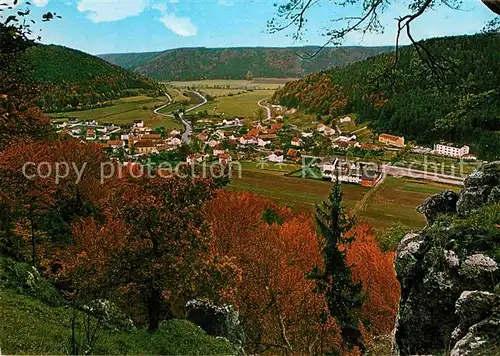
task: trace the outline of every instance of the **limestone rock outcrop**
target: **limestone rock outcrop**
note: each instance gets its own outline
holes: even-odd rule
[[[240,324],[239,317],[239,313],[230,306],[225,305],[221,306],[218,306],[210,302],[195,300],[190,300],[186,305],[187,320],[188,320],[199,326],[208,334],[213,336],[227,339],[235,347],[235,353],[240,355],[245,354],[243,347],[245,340],[245,335],[243,329]]]
[[[393,355],[437,354],[474,355],[485,349],[484,355],[500,352],[500,171],[500,162],[494,162],[483,166],[465,180],[464,189],[459,193],[445,191],[426,200],[418,209],[427,219],[427,226],[419,232],[406,235],[399,244],[395,258],[395,269],[401,285],[402,293],[394,332]]]

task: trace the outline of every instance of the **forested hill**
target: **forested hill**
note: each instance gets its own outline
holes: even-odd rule
[[[352,47],[326,48],[317,56],[312,59],[302,59],[315,52],[319,47],[273,48],[258,48],[190,48],[169,50],[162,52],[119,54],[107,54],[99,56],[112,63],[158,80],[187,80],[210,79],[244,79],[250,77],[297,78],[310,73],[348,64],[392,50],[392,47]]]
[[[489,160],[500,159],[500,34],[483,34],[471,36],[450,37],[427,40],[421,44],[431,52],[435,60],[432,67],[425,65],[412,47],[403,48],[395,70],[391,70],[394,60],[393,54],[385,54],[343,67],[310,75],[298,81],[291,82],[275,94],[274,100],[286,106],[299,107],[308,112],[334,116],[355,111],[360,121],[370,121],[375,131],[402,135],[421,144],[431,144],[443,140],[471,145],[474,153]]]
[[[28,69],[28,77],[31,82],[39,85],[41,90],[37,101],[38,105],[46,111],[72,110],[78,107],[89,108],[98,104],[101,105],[110,100],[139,93],[156,92],[159,86],[152,80],[88,54],[65,47],[52,45],[37,45],[28,49],[23,55],[24,62]]]

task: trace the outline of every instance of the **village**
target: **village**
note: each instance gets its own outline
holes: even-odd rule
[[[346,183],[357,184],[367,187],[374,187],[380,182],[384,174],[383,165],[393,163],[404,154],[419,156],[448,158],[468,162],[476,160],[469,147],[443,143],[436,143],[433,148],[420,146],[406,142],[405,138],[385,133],[366,135],[369,130],[366,126],[356,125],[354,117],[346,116],[336,118],[328,123],[311,121],[307,128],[302,129],[286,121],[289,115],[297,115],[297,109],[289,109],[276,105],[269,105],[267,119],[245,118],[241,117],[221,120],[211,120],[199,114],[184,117],[190,121],[193,128],[188,142],[184,142],[181,131],[175,129],[167,131],[163,128],[154,129],[146,126],[142,120],[134,120],[132,124],[122,125],[89,121],[72,120],[56,124],[58,130],[83,141],[96,142],[113,157],[124,162],[136,162],[143,163],[151,157],[155,162],[172,159],[172,152],[178,152],[177,158],[188,164],[213,163],[227,166],[235,162],[256,162],[262,165],[271,165],[296,164],[299,170],[308,159],[315,158],[315,162],[311,168],[317,173],[316,177],[325,180],[339,180]]]

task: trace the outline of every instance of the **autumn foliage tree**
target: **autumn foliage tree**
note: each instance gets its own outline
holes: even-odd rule
[[[94,219],[73,224],[74,243],[67,251],[60,251],[57,257],[62,267],[61,272],[54,277],[74,283],[75,292],[85,291],[84,295],[106,295],[121,299],[122,305],[139,305],[138,314],[143,313],[150,332],[156,331],[161,320],[182,316],[184,312],[183,307],[188,300],[195,297],[205,297],[215,300],[223,300],[231,295],[231,282],[238,279],[231,259],[213,254],[209,248],[210,236],[200,211],[204,203],[213,196],[215,190],[225,183],[225,178],[220,179],[193,175],[187,169],[178,175],[133,178],[129,177],[123,178],[120,185],[108,198],[104,223],[99,223]]]
[[[14,219],[14,224],[10,223],[2,227],[6,237],[2,241],[3,248],[17,246],[17,251],[11,250],[11,255],[22,259],[22,243],[17,242],[23,235],[31,237],[31,261],[35,266],[37,258],[36,240],[50,241],[59,247],[71,242],[71,224],[78,218],[98,215],[100,202],[106,194],[112,180],[101,184],[100,179],[101,164],[105,158],[99,145],[82,143],[73,139],[40,141],[31,139],[14,142],[10,147],[0,153],[0,197],[4,205],[10,212],[8,221]],[[11,230],[15,225],[21,236],[17,236]]]
[[[234,257],[236,265],[241,271],[242,282],[234,296],[234,303],[239,312],[248,340],[245,350],[254,352],[295,353],[338,353],[342,351],[342,340],[339,325],[329,313],[324,296],[313,291],[317,284],[305,276],[316,266],[323,268],[322,252],[311,215],[307,213],[296,213],[269,200],[246,193],[219,191],[215,199],[206,204],[204,212],[213,236],[211,246],[218,254]],[[345,252],[348,265],[352,265],[352,277],[355,282],[363,281],[363,292],[367,295],[358,319],[366,322],[364,340],[371,335],[386,335],[394,323],[399,295],[399,286],[392,267],[392,254],[385,254],[380,251],[368,227],[360,227],[351,231],[349,236],[354,239],[352,244],[338,246]]]
[[[315,284],[305,278],[307,272],[320,262],[317,241],[312,225],[312,220],[309,214],[294,214],[290,210],[268,200],[257,197],[249,193],[237,193],[220,191],[215,199],[208,203],[205,208],[205,214],[213,235],[212,247],[217,253],[236,258],[236,263],[241,270],[242,280],[235,295],[234,303],[240,314],[247,338],[247,349],[256,352],[307,352],[316,340],[316,322],[323,307],[323,299],[311,292]],[[275,218],[269,219],[272,214]]]
[[[30,18],[29,4],[26,9],[19,9],[14,14],[0,17],[0,150],[11,144],[13,138],[32,138],[43,139],[53,137],[55,133],[49,119],[41,114],[41,110],[33,106],[33,101],[38,91],[38,87],[32,83],[28,79],[31,66],[18,55],[36,44],[31,26],[34,20]],[[5,6],[1,6],[3,12]]]
[[[30,256],[31,264],[35,267],[37,260],[37,238],[39,227],[44,215],[53,203],[54,182],[51,178],[41,179],[38,174],[31,169],[25,171],[27,175],[33,174],[33,179],[29,179],[23,172],[23,167],[26,162],[42,161],[48,154],[47,146],[43,142],[13,144],[11,148],[0,153],[0,202],[5,210],[0,219],[0,242],[1,250],[9,256],[21,260],[26,259]],[[40,174],[45,175],[47,171],[46,167],[40,170]]]
[[[352,234],[356,237],[352,244],[346,247],[346,260],[348,265],[352,266],[352,277],[354,281],[363,281],[363,292],[366,297],[360,315],[361,320],[367,323],[367,328],[371,335],[377,336],[390,334],[394,327],[395,318],[398,307],[400,295],[400,286],[397,280],[393,266],[394,252],[382,252],[379,248],[372,229],[367,225],[356,226]]]

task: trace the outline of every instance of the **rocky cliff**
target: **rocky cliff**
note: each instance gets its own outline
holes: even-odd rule
[[[393,355],[433,354],[470,355],[500,355],[500,162],[494,162],[483,166],[466,179],[463,190],[459,193],[445,191],[426,200],[417,210],[427,218],[427,226],[420,232],[406,235],[398,246],[395,259],[395,267],[402,291],[398,315],[394,332]]]

